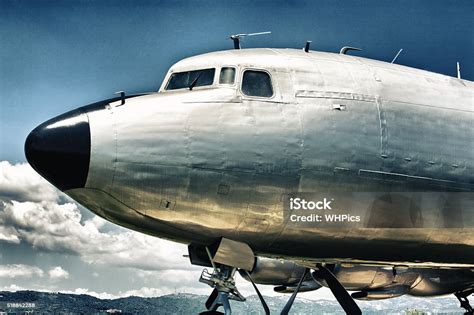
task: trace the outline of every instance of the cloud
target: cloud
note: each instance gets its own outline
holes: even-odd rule
[[[12,285],[4,286],[0,287],[0,291],[11,291],[9,292],[22,291],[27,290],[27,289],[21,286],[19,286],[15,284],[10,284]]]
[[[17,278],[21,277],[26,278],[30,278],[35,276],[39,277],[43,277],[44,273],[43,270],[37,267],[28,265],[20,264],[10,264],[8,265],[0,265],[0,278]]]
[[[77,245],[87,236],[85,232],[80,235],[76,232],[81,216],[77,207],[74,203],[59,204],[52,202],[22,202],[12,201],[10,202],[4,202],[0,206],[0,224],[3,224],[10,233],[7,237],[12,238],[17,238],[21,241],[31,244],[33,247],[51,251],[71,253],[75,253]]]
[[[20,240],[18,236],[13,233],[15,232],[8,227],[4,226],[0,226],[0,241],[3,241],[9,243],[19,244],[20,242]],[[0,207],[1,209],[1,204]],[[0,222],[1,224],[1,220]]]
[[[66,290],[62,291],[62,293],[69,294],[84,295],[82,294],[89,295],[102,299],[115,299],[121,297],[121,296],[116,295],[105,292],[96,292],[96,291],[85,288],[77,288],[73,290]]]
[[[48,271],[48,274],[50,278],[55,279],[68,279],[69,277],[69,273],[60,266],[56,266]]]
[[[7,264],[5,265],[0,265],[0,278],[25,278],[42,277],[47,274],[52,279],[65,279],[69,278],[69,273],[60,266],[55,267],[50,269],[47,273],[42,269],[38,267],[24,264]]]
[[[0,161],[0,199],[14,200],[19,201],[31,201],[36,202],[49,201],[53,201],[57,200],[59,196],[59,192],[50,184],[32,169],[28,163],[20,163],[13,165],[6,161]]]

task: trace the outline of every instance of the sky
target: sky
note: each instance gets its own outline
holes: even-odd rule
[[[241,43],[244,48],[261,47],[302,48],[307,40],[312,40],[311,49],[334,52],[347,45],[364,49],[353,54],[389,62],[402,47],[397,63],[452,76],[456,76],[456,61],[460,62],[463,79],[474,80],[474,62],[470,59],[474,51],[474,1],[337,1],[47,1],[1,0],[0,5],[0,290],[30,289],[94,294],[105,298],[130,295],[153,296],[171,293],[175,291],[208,294],[211,289],[197,281],[201,268],[193,266],[182,255],[187,253],[185,247],[117,227],[93,215],[46,182],[29,167],[23,153],[24,140],[29,132],[41,122],[74,108],[113,96],[114,91],[124,90],[128,93],[157,91],[169,66],[183,58],[207,52],[232,48],[231,34],[270,31],[271,35],[247,38]],[[305,298],[331,297],[326,289],[316,294],[304,293]],[[239,279],[239,285],[247,295],[253,292],[247,282]],[[271,294],[271,288],[264,288],[265,294]]]

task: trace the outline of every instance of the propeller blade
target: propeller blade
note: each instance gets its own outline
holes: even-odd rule
[[[297,294],[300,289],[301,285],[308,272],[308,268],[306,268],[295,290],[292,295],[283,309],[280,314],[283,315],[287,315],[293,304]]]
[[[347,291],[341,284],[334,275],[331,271],[321,264],[316,264],[317,269],[313,273],[319,278],[324,279],[335,297],[341,306],[347,314],[353,315],[357,315],[362,314],[361,310]]]
[[[266,302],[260,292],[249,273],[247,270],[244,270],[248,278],[252,284],[257,294],[264,309],[266,315],[270,315],[270,311],[268,306]]]
[[[217,289],[213,289],[212,293],[210,295],[205,303],[206,308],[209,310],[214,307],[215,307],[215,302],[218,297],[218,293]],[[215,310],[215,309],[211,309],[213,310]]]

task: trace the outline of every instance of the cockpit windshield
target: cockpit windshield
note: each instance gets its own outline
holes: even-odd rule
[[[166,90],[174,90],[178,89],[187,88],[191,89],[195,87],[204,86],[208,86],[213,84],[215,69],[213,68],[211,69],[206,69],[174,73],[172,74],[166,87]]]

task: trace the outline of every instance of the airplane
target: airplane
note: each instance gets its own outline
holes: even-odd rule
[[[32,167],[49,182],[100,217],[126,228],[188,245],[188,256],[192,264],[212,268],[204,269],[199,280],[213,288],[202,314],[232,313],[229,300],[245,301],[235,284],[236,271],[253,284],[267,315],[270,310],[256,284],[273,285],[276,292],[292,294],[280,314],[288,314],[298,293],[328,287],[347,314],[361,314],[356,300],[377,300],[409,295],[423,297],[454,294],[467,314],[474,314],[468,298],[474,291],[474,207],[473,82],[396,64],[374,60],[347,54],[353,47],[344,47],[338,54],[309,50],[309,41],[303,49],[240,48],[240,34],[232,37],[235,49],[212,52],[184,59],[171,66],[157,92],[117,96],[75,109],[42,123],[29,134],[25,143],[25,155]]]

